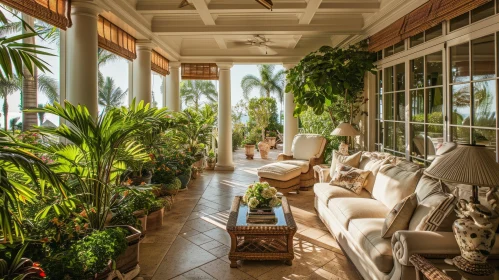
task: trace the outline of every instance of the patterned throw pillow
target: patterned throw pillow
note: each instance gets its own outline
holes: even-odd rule
[[[336,164],[336,172],[330,184],[333,185],[342,187],[347,189],[358,194],[360,194],[367,178],[371,172],[370,171],[366,171],[359,169],[340,163]]]
[[[386,217],[381,233],[383,238],[390,238],[396,231],[403,230],[407,230],[413,214],[418,204],[417,196],[414,192],[413,194],[407,197],[397,204],[394,207]]]

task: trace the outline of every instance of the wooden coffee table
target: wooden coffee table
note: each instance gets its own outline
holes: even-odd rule
[[[237,260],[284,260],[287,265],[291,265],[294,258],[293,245],[293,237],[296,232],[297,228],[289,206],[285,197],[282,197],[282,206],[276,207],[274,209],[278,222],[274,225],[263,225],[247,224],[246,217],[248,210],[248,206],[243,204],[241,196],[236,196],[233,202],[227,225],[227,230],[231,238],[231,249],[229,255],[229,259],[231,262],[230,267],[234,268],[237,267]]]

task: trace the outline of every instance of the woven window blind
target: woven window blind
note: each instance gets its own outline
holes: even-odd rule
[[[443,21],[448,20],[474,9],[492,0],[431,0],[398,20],[379,32],[369,38],[369,50],[375,52],[383,49],[426,30],[439,24]]]
[[[161,75],[165,76],[170,74],[169,69],[169,60],[164,57],[155,51],[153,49],[151,56],[151,66],[152,70]]]
[[[214,63],[182,63],[182,74],[181,72],[182,79],[191,80],[219,80],[218,71],[218,66]]]
[[[129,60],[132,60],[136,58],[136,39],[126,32],[108,20],[99,15],[97,28],[98,30],[98,43],[99,47],[107,50]]]
[[[0,3],[3,3],[15,9],[28,15],[32,16],[45,22],[52,25],[64,30],[71,26],[70,9],[71,6],[68,0],[0,0]]]

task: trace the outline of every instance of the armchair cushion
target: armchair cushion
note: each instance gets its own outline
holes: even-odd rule
[[[301,172],[300,167],[279,162],[279,163],[268,164],[257,169],[258,176],[260,177],[282,181],[288,181],[292,179],[300,176]]]
[[[306,173],[309,171],[310,167],[310,162],[307,160],[285,160],[281,162],[283,163],[296,166],[301,168],[301,173]]]
[[[303,160],[307,161],[314,157],[321,157],[326,143],[326,139],[322,135],[316,134],[298,134],[294,137],[291,150],[293,155],[293,159]]]

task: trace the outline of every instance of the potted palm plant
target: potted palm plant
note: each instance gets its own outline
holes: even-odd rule
[[[216,155],[214,151],[212,150],[208,153],[207,160],[207,170],[213,170],[215,168],[216,162]]]

